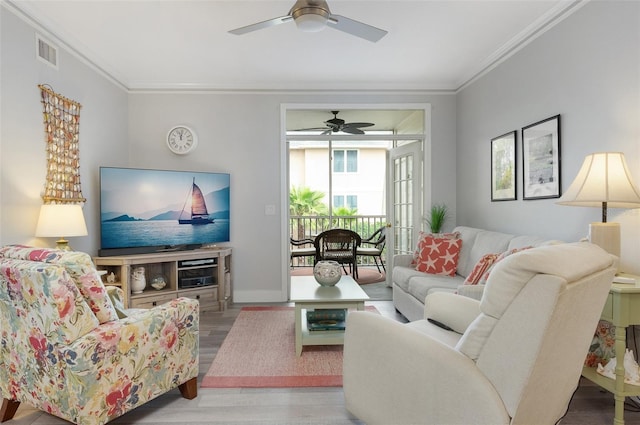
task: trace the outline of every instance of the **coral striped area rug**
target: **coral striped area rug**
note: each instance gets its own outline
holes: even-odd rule
[[[206,388],[315,387],[342,386],[342,370],[343,346],[305,346],[300,357],[295,355],[294,307],[243,307],[220,348],[213,362],[201,383],[201,387]],[[367,307],[366,310],[377,312],[376,307]]]

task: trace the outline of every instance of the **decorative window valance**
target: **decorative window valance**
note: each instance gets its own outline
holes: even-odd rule
[[[80,104],[56,93],[48,85],[37,85],[41,90],[41,101],[43,105],[44,122],[46,139],[47,169],[45,188],[43,198],[45,204],[57,204],[84,203],[86,199],[82,196],[79,166],[79,128]]]

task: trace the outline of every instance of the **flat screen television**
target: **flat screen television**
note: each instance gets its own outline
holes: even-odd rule
[[[230,175],[225,173],[182,171],[105,167],[100,167],[100,249],[98,253],[102,256],[135,254],[199,248],[203,246],[230,241]]]

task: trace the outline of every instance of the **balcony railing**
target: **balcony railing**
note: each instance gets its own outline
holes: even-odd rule
[[[306,238],[313,239],[319,234],[325,230],[336,228],[342,228],[352,230],[359,234],[364,239],[370,237],[375,231],[388,223],[385,215],[359,215],[355,216],[291,216],[289,224],[291,238],[298,240]],[[293,258],[293,266],[313,266],[313,259],[310,257]],[[370,257],[358,257],[358,265],[374,265],[374,260]]]

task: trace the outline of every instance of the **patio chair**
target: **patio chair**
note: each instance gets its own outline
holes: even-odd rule
[[[291,267],[294,268],[294,258],[307,257],[314,257],[315,259],[316,251],[314,244],[314,240],[310,238],[306,238],[298,240],[294,239],[290,236],[290,243],[292,247],[290,251],[290,257]]]
[[[354,231],[347,229],[332,229],[321,232],[315,239],[314,244],[316,252],[315,257],[315,263],[324,260],[332,260],[337,262],[343,266],[343,270],[347,273],[345,264],[349,264],[349,272],[352,273],[353,277],[357,279],[357,257],[356,253],[361,244],[361,237]]]
[[[376,267],[381,274],[380,265],[386,274],[386,269],[382,257],[382,253],[386,243],[386,225],[377,230],[368,238],[361,241],[362,245],[371,245],[369,246],[361,246],[357,248],[357,256],[364,256],[373,257]],[[378,265],[378,258],[380,262]]]

